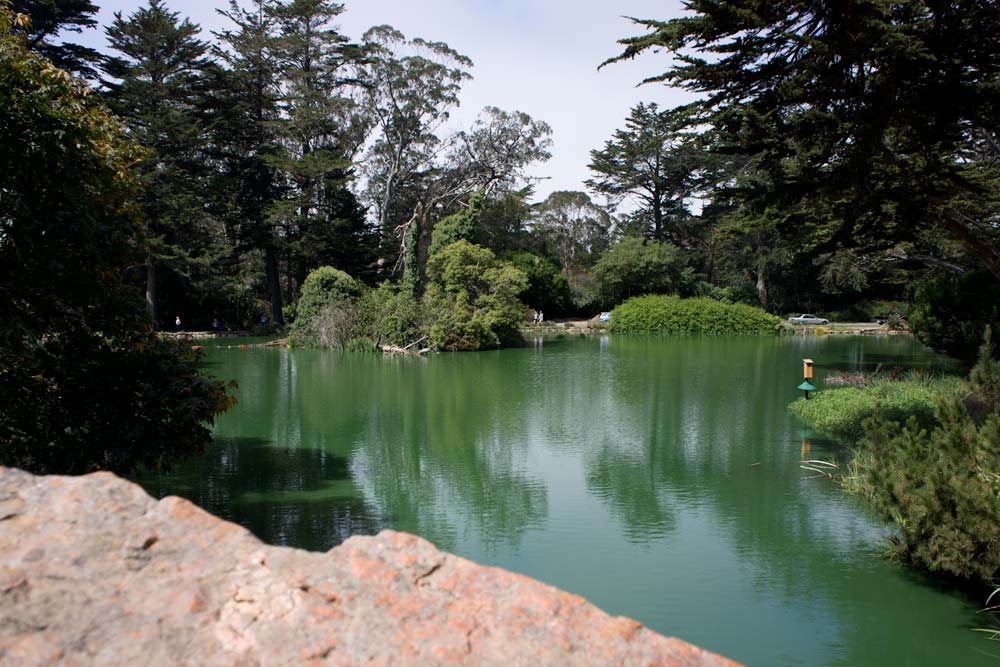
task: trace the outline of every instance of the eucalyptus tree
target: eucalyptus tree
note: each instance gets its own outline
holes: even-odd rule
[[[613,220],[605,208],[594,203],[586,193],[577,191],[556,191],[535,207],[532,223],[534,233],[542,239],[548,251],[558,258],[563,268],[567,270],[576,270],[590,267],[599,256],[608,250],[611,244]]]
[[[372,138],[365,158],[368,198],[374,209],[382,242],[387,245],[393,244],[402,236],[403,255],[415,209],[418,219],[426,206],[414,199],[420,180],[428,177],[445,148],[438,133],[449,118],[451,108],[457,107],[462,83],[470,78],[471,60],[443,43],[409,38],[390,26],[382,25],[371,28],[363,36],[366,58],[359,71],[364,83],[363,105],[372,122]]]
[[[148,240],[146,263],[146,301],[151,320],[156,323],[159,294],[160,268],[166,269],[177,284],[187,283],[218,239],[217,230],[205,206],[207,195],[205,188],[209,167],[204,159],[203,149],[207,143],[207,126],[203,105],[205,98],[205,72],[212,67],[208,43],[198,38],[199,26],[168,10],[161,0],[150,0],[147,5],[136,10],[126,18],[119,11],[106,31],[110,47],[117,53],[106,58],[105,70],[109,76],[104,82],[110,107],[129,127],[131,136],[150,152],[138,168],[143,185],[139,198]],[[174,294],[171,304],[176,310],[182,306],[182,295]]]
[[[547,161],[551,156],[551,127],[543,121],[536,121],[524,112],[516,111],[509,112],[493,106],[486,106],[468,130],[460,131],[457,135],[452,157],[452,164],[467,171],[471,183],[487,197],[514,192],[526,185],[525,168],[531,164]]]
[[[100,61],[100,55],[95,49],[65,41],[62,34],[67,32],[80,33],[85,29],[95,29],[98,23],[94,16],[99,8],[89,0],[12,0],[11,7],[15,13],[27,15],[30,19],[27,23],[14,27],[25,35],[28,48],[46,58],[58,67],[85,78],[96,78],[98,74],[95,68]]]
[[[636,20],[647,32],[620,41],[625,50],[612,61],[628,58],[649,50],[665,50],[671,57],[670,69],[647,80],[683,87],[701,97],[691,125],[703,124],[719,137],[721,150],[754,155],[762,178],[740,196],[752,215],[775,211],[784,237],[818,254],[856,247],[870,253],[894,249],[954,264],[978,263],[1000,280],[1000,243],[996,204],[998,187],[995,130],[1000,124],[1000,15],[993,0],[971,0],[959,3],[876,0],[858,3],[832,3],[813,0],[763,1],[691,0],[685,17],[668,21]],[[957,239],[965,249],[964,257],[947,257],[936,239]]]
[[[595,176],[587,181],[588,188],[605,196],[614,208],[623,205],[639,213],[645,221],[646,233],[657,240],[670,240],[676,243],[688,243],[685,221],[690,217],[685,200],[694,194],[701,155],[694,136],[685,127],[690,118],[684,109],[662,110],[655,104],[641,103],[631,109],[624,128],[615,132],[614,137],[606,142],[603,149],[592,151],[590,167]]]

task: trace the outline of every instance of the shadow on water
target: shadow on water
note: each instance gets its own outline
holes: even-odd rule
[[[386,527],[387,521],[362,498],[353,480],[347,459],[322,449],[279,447],[261,437],[216,438],[202,457],[182,463],[168,473],[140,476],[136,481],[155,497],[178,494],[216,515],[244,526],[265,542],[320,551],[328,550],[355,534],[373,534]]]
[[[938,356],[929,355],[923,356],[865,353],[856,357],[830,361],[816,361],[814,369],[835,372],[872,372],[880,368],[887,372],[897,368],[908,370],[913,369],[950,374],[963,373],[958,363]]]

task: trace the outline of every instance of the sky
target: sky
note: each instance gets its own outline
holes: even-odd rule
[[[390,24],[408,36],[443,42],[474,60],[473,77],[463,88],[460,107],[452,113],[452,129],[467,128],[485,105],[521,111],[553,127],[552,159],[531,169],[529,175],[540,178],[535,189],[540,199],[557,190],[584,190],[591,150],[600,149],[616,129],[623,127],[630,108],[640,102],[655,102],[668,108],[689,101],[689,95],[661,84],[636,85],[646,77],[663,72],[670,63],[665,54],[648,54],[630,62],[611,64],[598,72],[597,65],[621,51],[615,40],[643,32],[624,17],[668,19],[682,14],[681,0],[389,0],[342,0],[346,10],[337,20],[342,33],[356,40],[372,25]],[[202,26],[204,32],[225,26],[227,21],[214,10],[228,5],[228,0],[165,0],[168,7]],[[109,24],[116,10],[126,15],[146,3],[135,0],[94,0],[101,8],[98,18],[101,27]],[[103,29],[67,37],[104,50]]]

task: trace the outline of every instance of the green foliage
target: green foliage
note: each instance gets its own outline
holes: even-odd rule
[[[471,197],[467,207],[461,211],[446,217],[437,223],[434,228],[428,253],[430,257],[436,254],[445,247],[459,240],[474,242],[478,234],[479,220],[482,209],[484,197],[482,192],[477,192]]]
[[[139,466],[161,467],[180,456],[200,452],[211,439],[207,423],[232,403],[223,384],[199,375],[194,353],[159,338],[146,327],[140,292],[125,282],[126,272],[144,252],[133,201],[136,183],[129,171],[142,153],[88,91],[49,63],[32,55],[10,34],[11,16],[0,9],[0,302],[5,306],[0,331],[0,464],[19,466],[40,473],[83,473],[102,468],[124,475]]]
[[[909,321],[911,329],[920,341],[926,345],[970,364],[974,362],[985,327],[992,323],[1000,322],[1000,286],[987,271],[974,271],[958,275],[950,274],[925,280],[915,286],[910,295],[911,306]]]
[[[883,418],[903,423],[912,418],[918,426],[927,428],[936,424],[935,412],[937,404],[943,398],[957,398],[962,386],[958,378],[942,377],[923,377],[911,374],[908,378],[900,380],[877,379],[861,387],[843,387],[816,392],[809,399],[799,398],[789,406],[791,412],[812,428],[851,442],[857,441],[865,432],[864,425],[867,420],[879,413]]]
[[[525,309],[517,297],[528,285],[526,274],[510,264],[498,261],[491,251],[463,240],[447,246],[429,260],[427,267],[428,286],[423,299],[424,315],[430,326],[429,331],[431,342],[441,350],[476,350],[515,345],[520,342],[519,326],[523,319]]]
[[[987,326],[984,333],[983,343],[980,347],[978,359],[969,376],[970,386],[977,402],[982,404],[985,409],[991,412],[1000,412],[1000,346],[994,336],[993,326]]]
[[[621,240],[598,260],[594,268],[594,273],[602,298],[606,304],[616,304],[630,297],[646,294],[663,294],[685,292],[693,282],[693,277],[677,247],[667,242],[647,242],[641,239],[629,237]]]
[[[893,315],[905,316],[909,311],[909,306],[905,301],[877,300],[863,300],[841,308],[824,310],[824,316],[835,322],[874,322],[883,318],[888,319]]]
[[[57,67],[82,77],[96,78],[95,65],[101,61],[101,54],[94,49],[66,41],[64,32],[78,32],[98,26],[94,17],[99,8],[89,0],[13,0],[11,7],[15,13],[29,15],[30,23],[23,29],[31,49],[49,60]]]
[[[332,267],[325,266],[312,271],[306,278],[302,286],[301,296],[296,305],[296,318],[290,333],[290,341],[294,344],[323,344],[329,338],[320,331],[324,324],[334,327],[334,321],[330,319],[334,314],[331,308],[337,310],[336,324],[337,328],[345,327],[349,330],[351,326],[342,323],[343,319],[349,317],[350,306],[362,293],[363,287],[348,274]],[[344,337],[339,335],[335,339],[339,341]]]
[[[730,335],[745,335],[774,333],[781,319],[758,308],[742,304],[727,304],[709,299],[699,298],[684,299],[673,296],[659,295],[648,295],[632,298],[616,307],[612,312],[611,331],[618,333],[656,333]]]
[[[371,341],[376,346],[384,343],[403,347],[421,336],[420,324],[421,318],[420,303],[409,293],[393,283],[385,282],[376,288],[367,291],[358,301],[358,326],[356,332],[357,337]]]
[[[905,426],[879,413],[866,424],[865,435],[859,444],[860,453],[854,466],[855,477],[850,484],[870,501],[875,508],[898,525],[900,535],[895,544],[896,554],[922,568],[977,583],[994,583],[1000,572],[1000,414],[993,413],[979,426],[956,400],[944,400],[938,407],[936,418],[940,425],[928,430],[912,418]]]
[[[519,298],[532,308],[540,310],[548,317],[560,317],[573,310],[572,297],[568,281],[554,262],[541,256],[525,251],[507,253],[504,258],[527,276],[527,287]]]

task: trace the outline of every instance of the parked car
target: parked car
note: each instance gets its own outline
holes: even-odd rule
[[[790,322],[793,324],[808,324],[825,325],[829,324],[829,319],[821,318],[813,314],[800,314],[799,316],[790,318]]]

